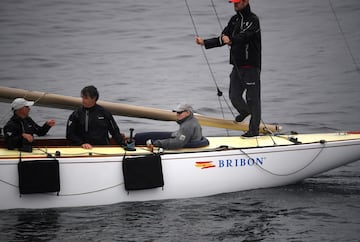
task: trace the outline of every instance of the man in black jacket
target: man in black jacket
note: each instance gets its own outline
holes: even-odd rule
[[[32,101],[28,101],[23,98],[16,98],[11,105],[13,111],[13,115],[7,123],[4,128],[4,132],[5,142],[6,147],[11,150],[17,148],[22,151],[32,152],[33,135],[36,134],[43,137],[56,122],[52,119],[45,122],[43,126],[40,126],[35,123],[32,118],[29,117],[30,107],[35,103]]]
[[[261,55],[261,34],[259,20],[257,16],[250,10],[249,0],[230,0],[234,5],[234,9],[237,13],[230,20],[224,29],[221,36],[215,38],[203,39],[199,37],[195,37],[196,44],[204,45],[206,49],[227,45],[230,46],[230,64],[234,65],[230,77],[229,97],[233,105],[240,114],[235,118],[237,122],[242,122],[249,114],[251,117],[249,127],[249,131],[242,135],[244,137],[252,137],[258,135],[261,116],[260,87]],[[243,94],[246,89],[246,102],[243,98]]]
[[[81,91],[82,102],[83,106],[73,112],[70,116],[67,123],[66,138],[70,141],[72,145],[79,145],[85,149],[92,149],[92,145],[110,145],[109,132],[115,140],[117,144],[122,145],[125,143],[124,137],[121,133],[111,113],[101,106],[96,103],[99,97],[99,94],[95,86],[86,86]]]

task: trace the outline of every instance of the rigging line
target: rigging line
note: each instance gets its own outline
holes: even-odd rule
[[[220,20],[219,16],[217,12],[215,4],[213,0],[211,0],[211,4],[215,14],[217,18],[218,23],[221,30],[223,30],[223,27]],[[228,107],[228,108],[231,112],[233,116],[234,118],[235,116],[235,115],[232,110],[228,103],[227,103],[226,99],[224,99]],[[272,135],[274,134],[266,127],[266,123],[261,119],[262,124],[264,125],[267,132],[269,132],[269,130]],[[236,64],[234,65],[235,67],[237,72],[239,73],[239,69],[237,65]],[[231,49],[229,45],[228,46],[229,53],[231,50]],[[235,63],[236,63],[235,59],[233,57],[232,60]],[[274,144],[276,144],[276,143],[273,139]]]
[[[218,98],[219,105],[221,110],[224,110],[223,109],[222,104],[220,98]],[[229,133],[229,131],[230,130],[226,129],[227,136],[231,135]],[[223,119],[225,119],[225,115],[223,111],[222,111],[222,115]],[[225,97],[224,100],[226,103]],[[231,108],[230,111],[232,112]]]
[[[201,46],[202,53],[205,59],[207,65],[209,69],[210,74],[215,85],[217,89],[217,94],[219,98],[222,96],[228,108],[231,112],[234,117],[236,117],[235,116],[229,104],[224,96],[223,96],[221,91],[216,81],[216,79],[213,71],[210,64],[203,46]],[[196,36],[199,36],[199,33],[196,27],[196,25],[193,17],[191,11],[190,7],[187,0],[184,0],[190,17]],[[222,105],[221,108],[224,117],[224,113],[222,107]]]
[[[0,118],[0,123],[4,122],[5,118],[9,116],[9,114],[13,111],[11,110],[9,111],[4,113]],[[47,94],[45,91],[38,99],[34,101],[35,104]],[[26,99],[27,95],[26,95],[22,98]]]
[[[0,178],[0,182],[1,182],[13,187],[18,188],[18,186],[16,185],[1,179]]]
[[[201,45],[201,49],[204,57],[207,64],[212,78],[214,82],[217,89],[219,90],[219,88],[218,86],[213,72],[208,59],[205,52],[204,48]],[[191,12],[190,7],[187,1],[188,0],[185,0],[185,3],[188,10],[189,15],[191,19],[192,24],[195,32],[196,36],[199,36],[198,30],[197,29]]]
[[[191,12],[190,7],[187,1],[188,0],[185,0],[185,3],[189,14],[191,19],[194,30],[196,35],[199,36],[199,34],[196,27],[193,17]]]
[[[219,16],[217,12],[216,7],[213,0],[211,0],[211,4],[215,14],[217,18],[218,23],[221,30],[223,30],[223,27],[220,20]],[[234,118],[235,116],[235,115],[232,110],[228,103],[227,103],[225,99],[224,99],[226,103],[228,106],[228,108],[231,112],[233,116]],[[265,130],[266,128],[268,133],[269,129],[267,129],[266,124],[263,120],[262,118],[261,121],[265,127]],[[234,65],[238,73],[239,73],[239,69],[237,65],[236,64]],[[234,58],[233,57],[232,60],[235,64],[236,62]],[[231,49],[229,45],[228,46],[229,53],[231,50],[229,49]],[[276,144],[274,140],[273,139],[274,144]]]
[[[360,73],[360,67],[359,67],[353,54],[350,46],[347,39],[345,34],[341,26],[340,22],[338,18],[335,10],[331,0],[329,0],[329,4],[336,21],[340,32],[345,42],[345,44],[350,55],[352,59],[354,65],[357,72]]]
[[[43,92],[42,94],[38,99],[34,100],[35,105],[39,100],[40,102],[40,98],[41,99],[47,95],[49,93]],[[28,94],[25,94],[23,98],[26,99],[27,99]]]
[[[9,115],[10,117],[12,112],[13,112],[10,108],[10,110],[4,112],[3,115],[0,116],[0,124],[5,123],[5,119],[8,119]]]
[[[213,0],[211,0],[211,4],[217,18],[218,23],[221,30],[223,30],[223,28],[218,14]]]
[[[221,30],[223,30],[223,27],[220,20],[219,16],[217,12],[216,7],[213,0],[211,0],[211,4],[215,14],[217,18],[218,23]],[[265,127],[265,128],[269,133],[269,129],[267,129],[266,124],[263,120],[262,118],[261,121]],[[235,116],[232,110],[228,104],[227,104],[229,109],[231,112],[233,116],[234,118]],[[239,70],[236,64],[235,67],[238,73],[239,73]],[[235,64],[237,62],[235,61],[233,57],[232,60]],[[229,45],[228,46],[229,53],[231,50],[229,49],[231,49]],[[273,139],[274,144],[276,144],[276,143]],[[271,134],[271,129],[270,132]],[[226,103],[226,100],[225,101]]]
[[[264,119],[261,119],[262,124],[264,125],[264,129],[263,129],[267,134],[268,132],[269,136],[271,139],[274,145],[276,146],[277,144],[273,136],[274,136],[274,134],[271,130],[267,128],[267,124],[262,120]]]
[[[213,0],[211,0],[211,4],[215,14],[217,18],[218,23],[221,31],[223,30],[223,27],[221,23],[220,18],[217,12],[215,4]],[[231,108],[231,107],[228,103],[224,97],[224,100],[228,108],[232,114],[232,115],[235,119],[235,115],[236,116]],[[230,55],[230,57],[232,60],[234,64],[235,62],[234,66],[237,72],[238,73],[239,73],[239,69],[237,65],[236,66],[236,61],[232,55]],[[231,48],[228,44],[227,47],[230,54]]]
[[[211,0],[211,5],[213,9],[217,19],[218,25],[219,23],[220,31],[224,30],[223,29],[223,27],[221,23],[220,18],[216,9],[216,8],[215,4],[213,0]],[[227,101],[225,97],[224,98],[224,102],[226,103],[228,110],[230,110],[231,113],[234,118],[235,116],[235,115],[232,109],[231,108],[231,107]],[[230,47],[228,44],[227,48],[228,46],[229,53],[230,51]],[[234,62],[235,64],[235,61]],[[219,93],[219,90],[218,91]],[[224,114],[223,115],[224,117]]]

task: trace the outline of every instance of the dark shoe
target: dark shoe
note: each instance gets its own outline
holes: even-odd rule
[[[248,113],[243,113],[239,114],[237,117],[236,115],[235,121],[237,122],[241,122],[250,114]]]
[[[256,134],[248,131],[249,132],[247,132],[240,136],[245,137],[247,138],[248,137],[254,137],[259,135],[260,134]]]

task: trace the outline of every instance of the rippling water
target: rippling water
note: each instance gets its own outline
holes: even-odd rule
[[[194,30],[184,1],[94,0],[41,0],[35,1],[15,0],[2,0],[0,4],[0,85],[76,96],[84,85],[93,84],[98,87],[102,100],[167,109],[184,100],[192,103],[198,113],[232,119],[232,115],[224,102],[220,107],[214,81],[220,87],[227,99],[228,77],[231,68],[228,64],[228,49],[221,48],[205,51],[215,77],[213,81],[199,46],[194,45]],[[0,241],[105,241],[116,240],[141,241],[358,241],[360,218],[360,162],[346,166],[291,186],[226,194],[203,198],[120,204],[100,207],[39,210],[20,210],[0,211]],[[360,2],[356,0],[331,1],[337,17],[332,12],[330,1],[324,0],[305,1],[285,0],[272,1],[252,0],[252,8],[260,17],[263,39],[262,104],[264,122],[281,124],[286,132],[293,130],[300,132],[329,132],[359,130],[360,76],[358,70],[360,63]],[[188,0],[197,30],[205,38],[221,32],[210,0]],[[123,132],[132,127],[135,131],[172,130],[178,128],[175,123],[123,117],[115,117]],[[66,119],[71,111],[43,108],[34,106],[31,114],[38,122],[55,117],[58,125],[50,131],[49,136],[64,137]],[[224,0],[213,0],[223,27],[233,12],[233,7]],[[4,125],[11,114],[8,104],[1,103],[0,126]],[[223,130],[204,127],[205,135],[225,135]]]

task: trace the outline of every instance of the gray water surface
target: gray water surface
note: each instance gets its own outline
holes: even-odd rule
[[[78,96],[82,87],[93,84],[99,88],[101,100],[166,109],[172,109],[179,101],[188,101],[200,114],[234,119],[222,97],[220,106],[217,95],[216,84],[222,90],[227,101],[230,67],[227,47],[205,51],[215,78],[212,78],[201,50],[194,42],[194,29],[184,1],[94,0],[39,0],[35,1],[17,0],[1,0],[0,8],[0,85],[72,96]],[[291,186],[234,193],[201,198],[147,202],[125,203],[98,207],[0,211],[0,241],[358,241],[360,218],[360,163],[356,162]],[[289,0],[252,0],[252,10],[260,17],[263,41],[262,90],[262,115],[264,122],[281,124],[286,132],[330,132],[360,130],[360,75],[357,69],[360,64],[360,2],[356,0],[331,1],[336,17],[328,0],[301,1]],[[202,37],[211,37],[222,32],[210,0],[188,0],[197,30]],[[128,135],[128,128],[135,128],[135,132],[169,130],[177,129],[176,123],[116,116],[120,129]],[[58,123],[49,133],[49,137],[64,137],[66,120],[72,110],[58,110],[33,106],[31,116],[39,123],[54,117]],[[214,0],[215,8],[223,27],[233,13],[233,6],[224,0]],[[11,115],[9,104],[0,102],[0,126],[4,125]],[[226,130],[204,127],[204,135],[227,135]],[[229,135],[240,135],[240,131],[229,131]]]

